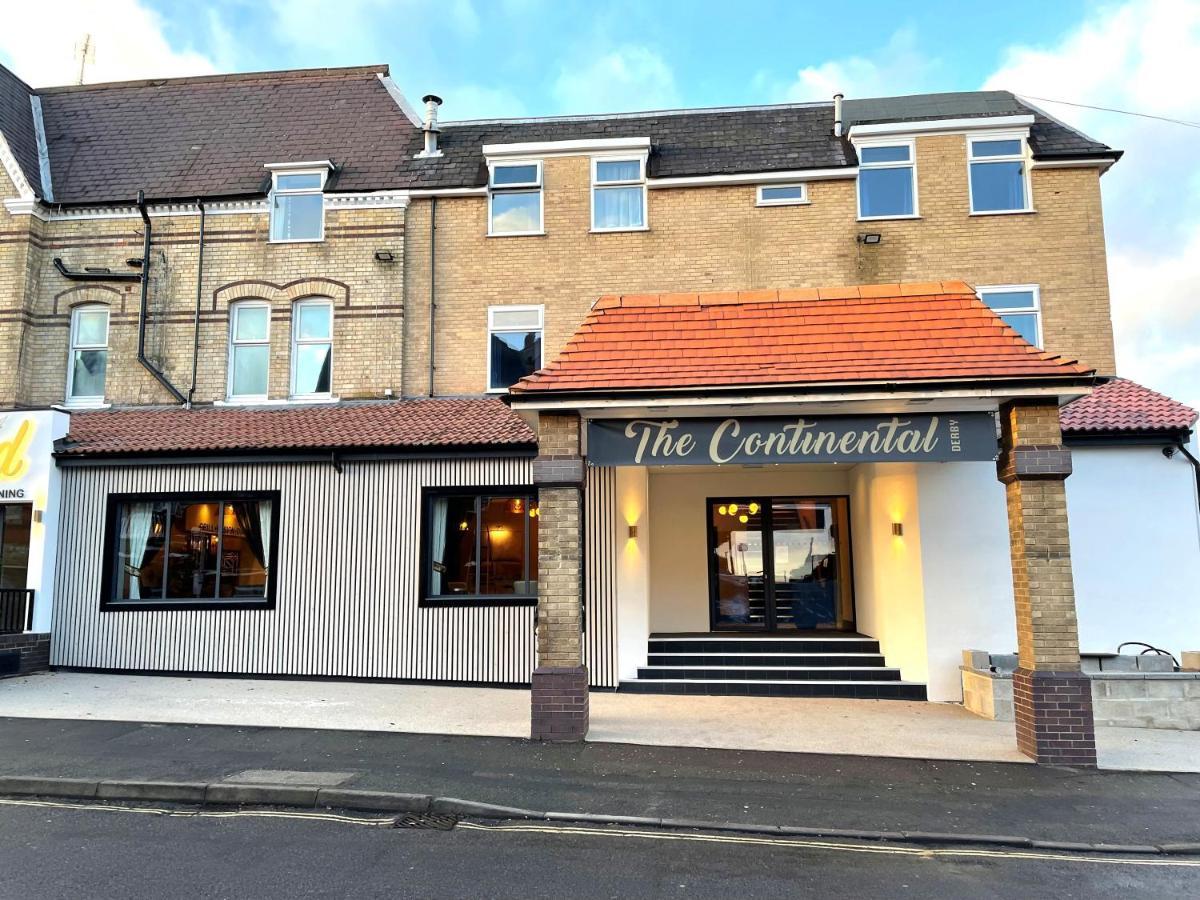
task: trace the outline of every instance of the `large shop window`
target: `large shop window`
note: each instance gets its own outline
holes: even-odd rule
[[[106,306],[95,305],[77,307],[72,311],[70,333],[70,350],[67,393],[67,400],[70,405],[101,405],[104,401],[108,351],[109,312]]]
[[[916,146],[910,141],[887,145],[861,146],[857,148],[859,157],[858,194],[860,219],[911,217],[917,215],[914,160]]]
[[[307,299],[296,302],[293,309],[292,368],[291,397],[298,399],[330,398],[331,394],[332,354],[332,303],[323,299]]]
[[[107,527],[108,588],[102,605],[108,608],[157,606],[167,608],[183,606],[224,607],[272,607],[275,587],[271,568],[277,556],[279,493],[252,493],[180,495],[123,495],[111,497]]]
[[[243,401],[264,400],[268,397],[268,379],[270,356],[269,332],[270,328],[270,308],[267,303],[259,301],[243,301],[232,306],[230,316],[229,376],[228,392],[229,398]]]
[[[494,164],[490,167],[489,186],[489,235],[501,236],[534,235],[543,233],[542,186],[542,163],[536,160],[527,162]]]
[[[544,308],[540,306],[505,306],[489,307],[488,316],[488,391],[505,391],[523,377],[541,369],[544,317]]]
[[[1034,284],[981,287],[977,288],[978,296],[1026,341],[1037,347],[1042,348],[1042,334],[1039,286]]]
[[[494,489],[487,492],[430,492],[425,499],[425,541],[424,545],[422,605],[482,606],[495,605],[535,605],[537,595],[537,558],[539,510],[536,495],[531,489]]]

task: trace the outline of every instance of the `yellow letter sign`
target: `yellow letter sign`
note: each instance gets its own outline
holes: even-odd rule
[[[6,441],[0,441],[0,481],[11,481],[22,477],[29,470],[29,460],[26,452],[34,434],[35,424],[28,419],[22,420],[13,436]]]

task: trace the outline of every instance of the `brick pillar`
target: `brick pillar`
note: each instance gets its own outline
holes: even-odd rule
[[[538,489],[538,666],[533,673],[531,737],[538,740],[579,741],[587,735],[589,719],[588,676],[582,661],[582,493],[585,466],[581,455],[578,416],[542,413],[538,425],[539,454],[533,464],[533,480]]]
[[[1088,767],[1097,765],[1090,680],[1081,672],[1064,481],[1071,472],[1070,452],[1062,445],[1058,407],[1050,402],[1016,401],[1001,408],[1001,450],[997,473],[1006,490],[1018,638],[1019,663],[1012,680],[1018,749],[1040,763]]]

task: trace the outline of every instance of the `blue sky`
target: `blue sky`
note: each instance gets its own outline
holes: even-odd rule
[[[941,2],[714,2],[670,0],[243,0],[186,3],[149,0],[44,0],[10,6],[0,38],[0,60],[36,86],[74,80],[74,44],[89,32],[98,48],[86,80],[94,81],[278,68],[386,63],[411,100],[431,91],[445,97],[444,118],[556,114],[827,99],[836,89],[851,97],[1001,87],[1032,96],[1142,112],[1200,123],[1200,81],[1193,68],[1200,57],[1200,0]],[[1200,129],[1058,104],[1042,104],[1054,114],[1127,153],[1101,181],[1119,372],[1200,407],[1200,138]]]

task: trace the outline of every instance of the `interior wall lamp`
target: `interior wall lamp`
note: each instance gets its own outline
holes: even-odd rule
[[[891,527],[891,532],[894,537],[903,537],[903,522],[892,522]]]

